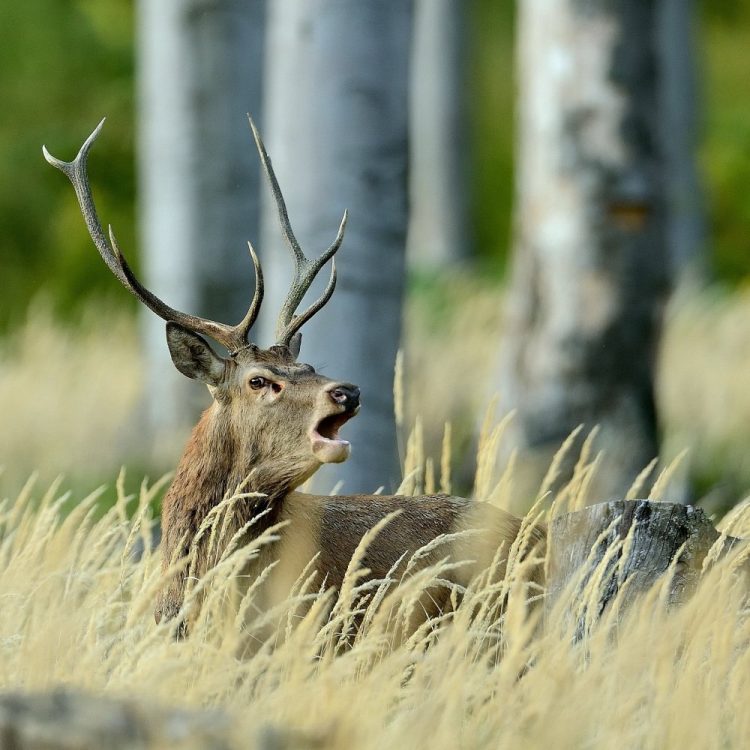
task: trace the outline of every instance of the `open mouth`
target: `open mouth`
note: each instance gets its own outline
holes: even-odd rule
[[[349,441],[339,438],[338,430],[357,413],[358,409],[338,414],[328,415],[320,420],[313,428],[310,434],[313,454],[323,463],[341,463],[349,457],[351,447]]]

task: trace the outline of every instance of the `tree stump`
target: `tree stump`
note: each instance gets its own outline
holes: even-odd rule
[[[177,750],[232,750],[236,748],[254,748],[258,750],[308,750],[327,746],[327,738],[269,724],[258,726],[249,731],[237,725],[236,718],[220,711],[174,709],[132,699],[124,700],[61,689],[46,693],[0,693],[0,750],[147,750],[151,748],[173,748]]]
[[[546,612],[550,614],[565,590],[574,587],[570,594],[578,602],[576,631],[578,636],[583,632],[584,621],[597,620],[618,594],[620,604],[627,607],[638,595],[647,591],[672,567],[669,578],[664,580],[667,605],[681,603],[694,589],[698,581],[706,555],[720,536],[701,509],[686,505],[644,500],[603,502],[556,518],[549,525],[549,549]],[[579,596],[596,575],[599,591],[593,598]],[[728,536],[723,553],[740,540]]]
[[[0,695],[0,747],[16,750],[99,750],[104,747],[113,750],[138,750],[156,746],[184,749],[230,750],[229,732],[230,723],[227,717],[219,712],[199,711],[192,712],[158,707],[130,700],[118,700],[66,690],[58,690],[45,694],[4,693]]]

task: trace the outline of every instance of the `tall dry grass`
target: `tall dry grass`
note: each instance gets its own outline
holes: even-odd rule
[[[134,322],[131,317],[100,304],[92,305],[77,326],[60,324],[45,300],[39,300],[29,308],[24,324],[6,339],[0,339],[0,465],[3,469],[5,487],[18,489],[32,472],[39,472],[48,482],[60,473],[79,478],[84,482],[96,483],[115,474],[123,462],[133,457],[138,443],[134,420],[143,386],[143,371]]]
[[[581,640],[574,639],[577,607],[598,594],[594,585],[557,603],[544,624],[537,591],[524,586],[524,563],[512,557],[502,592],[488,575],[468,588],[458,609],[401,640],[398,627],[416,605],[420,591],[447,577],[441,564],[400,582],[366,583],[353,565],[338,603],[309,580],[301,580],[288,599],[269,612],[260,607],[261,576],[240,600],[237,574],[262,545],[274,545],[273,529],[250,546],[228,551],[208,578],[195,585],[188,609],[203,601],[190,639],[175,643],[170,623],[155,626],[151,614],[160,579],[158,553],[150,552],[153,500],[161,488],[144,484],[136,497],[129,497],[120,479],[115,503],[102,518],[97,514],[98,494],[68,496],[59,481],[43,492],[38,480],[0,503],[0,690],[44,690],[60,685],[97,693],[188,707],[220,707],[234,716],[233,747],[248,747],[264,725],[299,731],[306,742],[332,748],[444,748],[535,747],[742,748],[750,737],[750,629],[742,549],[708,569],[695,596],[679,609],[666,610],[659,587],[618,618],[607,616]],[[113,351],[111,333],[95,321],[79,335],[64,330],[42,311],[31,315],[25,330],[3,347],[0,365],[1,459],[16,476],[31,468],[77,471],[82,462],[113,477],[132,437],[118,432],[137,402],[140,374],[134,330],[124,321]],[[452,455],[464,424],[473,425],[484,400],[493,354],[480,331],[456,337],[471,321],[449,298],[440,320],[412,309],[403,422],[419,411],[424,418],[405,442],[405,491],[451,487]],[[672,435],[699,440],[700,452],[723,461],[736,460],[725,448],[745,436],[742,418],[722,420],[727,409],[740,416],[750,403],[741,387],[744,365],[743,314],[750,311],[750,296],[729,299],[691,301],[675,309],[667,330],[661,388]],[[503,437],[504,422],[486,422],[475,475],[478,498],[505,507],[513,496],[513,466],[496,466],[496,447]],[[582,459],[569,485],[532,512],[559,512],[584,505],[595,456]],[[721,523],[727,533],[750,537],[750,505],[736,507]],[[491,325],[498,306],[494,295],[480,287],[472,297]],[[636,493],[663,497],[669,471]],[[449,404],[450,412],[439,416],[425,407],[431,403]],[[219,512],[207,534],[219,534],[223,521]],[[454,420],[447,440],[441,427],[446,416]],[[494,604],[504,594],[509,602],[502,614]],[[440,351],[441,377],[432,364]],[[132,553],[136,547],[146,549],[139,560]]]
[[[182,707],[218,707],[232,716],[231,748],[254,747],[261,728],[274,727],[295,735],[298,747],[353,748],[586,748],[745,748],[750,737],[750,626],[747,603],[747,549],[726,557],[706,572],[696,595],[680,608],[667,610],[659,585],[623,614],[616,606],[580,639],[575,638],[578,612],[598,595],[595,576],[582,592],[574,590],[555,604],[544,622],[537,591],[524,585],[524,565],[510,549],[509,577],[499,585],[487,574],[468,588],[458,609],[421,628],[406,640],[397,638],[398,624],[407,619],[421,591],[446,577],[447,561],[400,581],[364,582],[355,564],[350,567],[339,602],[302,576],[289,598],[270,612],[257,608],[263,576],[251,582],[243,600],[237,597],[236,576],[246,561],[274,539],[273,529],[249,546],[225,552],[213,572],[194,587],[186,612],[202,597],[203,603],[188,640],[174,641],[172,622],[155,626],[151,613],[160,578],[158,555],[149,551],[152,497],[157,488],[143,487],[138,498],[127,498],[121,484],[117,503],[102,519],[94,520],[95,495],[80,499],[74,512],[66,516],[59,510],[66,497],[57,484],[44,493],[31,486],[0,509],[0,690],[43,690],[63,686],[93,693]],[[750,508],[746,504],[726,520],[733,534],[750,534]],[[221,533],[222,515],[217,513],[208,534]],[[131,552],[140,542],[147,552],[137,561]],[[507,607],[501,612],[496,602],[507,594]]]
[[[747,449],[750,440],[750,287],[731,294],[715,289],[696,295],[685,294],[674,301],[662,346],[658,397],[664,424],[664,452],[671,457],[688,448],[687,466],[691,475],[696,478],[715,506],[730,506],[750,485],[750,460]]]

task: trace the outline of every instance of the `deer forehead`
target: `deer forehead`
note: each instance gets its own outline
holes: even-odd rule
[[[234,359],[234,368],[235,378],[243,380],[258,376],[271,380],[280,380],[290,382],[301,382],[325,384],[332,382],[329,378],[317,373],[313,367],[306,363],[298,362],[288,355],[273,350],[275,349],[265,350],[255,348],[246,352],[240,352]]]
[[[301,363],[296,363],[292,365],[278,366],[262,364],[248,364],[240,369],[240,377],[244,379],[259,376],[271,380],[280,380],[292,382],[303,382],[301,381],[326,383],[331,382],[330,379],[317,373],[312,366]]]

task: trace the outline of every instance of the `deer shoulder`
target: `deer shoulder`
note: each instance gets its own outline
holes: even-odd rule
[[[409,566],[413,571],[446,559],[462,565],[453,576],[464,585],[478,572],[486,569],[497,557],[499,575],[504,574],[506,560],[522,526],[520,519],[490,504],[444,494],[421,496],[356,495],[322,496],[293,492],[286,496],[281,517],[289,523],[282,536],[279,558],[281,567],[286,569],[286,581],[291,583],[310,559],[317,554],[316,566],[320,577],[328,585],[338,588],[361,541],[370,530],[382,521],[389,519],[368,543],[362,554],[361,567],[367,570],[369,578],[384,579],[389,575],[398,577]],[[545,526],[538,524],[527,531],[528,538],[521,559],[531,554],[541,557],[544,552]],[[428,545],[433,546],[429,554],[420,554],[418,566],[413,565],[412,556]]]

